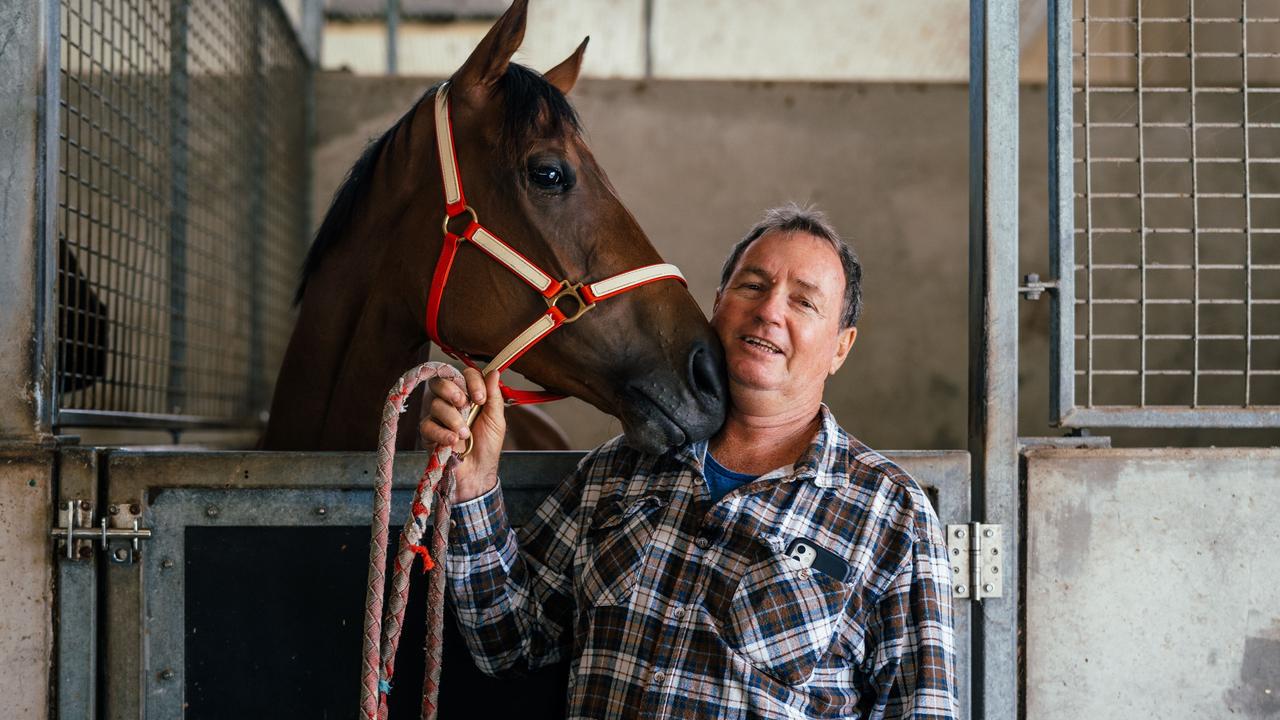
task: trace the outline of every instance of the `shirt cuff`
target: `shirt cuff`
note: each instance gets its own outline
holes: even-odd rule
[[[449,545],[459,545],[474,551],[491,544],[491,539],[504,529],[508,527],[509,523],[499,481],[491,490],[482,495],[462,503],[453,505],[451,509],[451,525],[449,537]]]

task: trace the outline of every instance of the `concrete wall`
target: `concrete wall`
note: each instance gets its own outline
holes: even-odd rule
[[[1280,533],[1280,498],[1275,491],[1280,471],[1280,450],[1049,450],[1032,452],[1027,461],[1026,717],[1038,720],[1162,718],[1275,718],[1280,711],[1280,556],[1273,550]]]

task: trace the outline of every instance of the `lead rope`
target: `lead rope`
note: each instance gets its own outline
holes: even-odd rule
[[[452,380],[465,390],[464,380],[456,369],[444,363],[430,362],[417,366],[400,377],[389,393],[381,421],[373,509],[366,609],[363,628],[364,646],[361,697],[361,717],[365,720],[387,720],[388,699],[409,591],[409,578],[415,554],[422,557],[424,569],[428,572],[426,651],[421,719],[436,719],[441,663],[445,576],[444,565],[454,473],[458,460],[449,446],[435,446],[415,491],[409,519],[401,530],[392,576],[392,591],[384,620],[383,604],[396,433],[399,417],[411,392],[422,382],[437,377]],[[428,529],[428,515],[431,519],[430,551],[421,542]]]

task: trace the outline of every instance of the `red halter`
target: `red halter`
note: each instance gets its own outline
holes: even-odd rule
[[[549,308],[492,358],[483,371],[504,370],[531,348],[560,326],[576,321],[598,302],[659,280],[672,279],[687,284],[677,266],[664,263],[641,267],[588,284],[557,281],[481,224],[475,210],[465,202],[453,139],[446,83],[439,88],[435,100],[435,123],[446,202],[446,215],[443,222],[444,243],[433,276],[426,313],[425,328],[430,339],[448,355],[472,367],[478,366],[467,353],[454,350],[443,341],[437,328],[441,301],[451,268],[461,243],[467,240],[513,273],[541,294]],[[500,387],[507,404],[524,404],[544,402],[565,397],[548,391],[529,391],[510,388],[504,384]],[[449,230],[450,221],[463,214],[470,214],[470,221],[460,236]],[[556,304],[567,298],[573,298],[577,309],[567,316]]]

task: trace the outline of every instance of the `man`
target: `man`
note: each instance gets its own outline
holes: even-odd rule
[[[496,475],[504,428],[497,378],[467,371],[468,394],[484,407],[474,426],[474,451],[459,467],[447,568],[451,597],[474,660],[489,674],[520,671],[569,658],[568,717],[954,718],[956,708],[950,572],[938,521],[920,488],[904,471],[844,432],[821,400],[826,379],[842,366],[856,338],[862,272],[855,255],[819,213],[792,205],[772,210],[738,243],[725,263],[711,321],[724,347],[730,396],[726,424],[710,439],[655,456],[641,453],[614,439],[589,454],[517,534],[509,528]],[[429,442],[459,443],[470,434],[463,423],[464,392],[452,383],[434,382],[431,416],[421,429]]]

